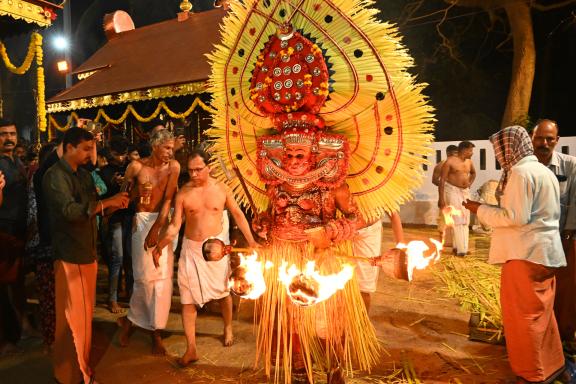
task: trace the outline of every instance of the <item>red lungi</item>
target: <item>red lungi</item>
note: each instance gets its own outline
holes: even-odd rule
[[[564,251],[566,256],[567,266],[562,268],[558,268],[556,272],[556,283],[557,281],[554,309],[560,333],[562,340],[571,341],[575,341],[576,323],[576,239],[562,239]]]
[[[89,362],[92,334],[92,322],[95,299],[97,268],[97,263],[85,264],[74,264],[57,260],[54,264],[55,276],[56,318],[54,349],[54,370],[55,378],[62,384],[85,382],[89,384],[92,373]]]
[[[501,275],[501,301],[504,330],[509,361],[513,372],[518,376],[529,381],[544,381],[557,371],[564,366],[564,357],[558,329],[553,309],[555,290],[555,283],[554,268],[550,268],[523,260],[511,260],[504,264]]]

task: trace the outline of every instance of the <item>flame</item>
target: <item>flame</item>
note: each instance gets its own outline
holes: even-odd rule
[[[283,262],[279,270],[279,280],[285,285],[288,295],[293,303],[303,306],[311,306],[326,300],[339,290],[343,289],[345,285],[353,276],[354,266],[348,264],[344,264],[341,271],[335,274],[329,275],[322,275],[315,269],[315,261],[308,261],[304,271],[300,271],[294,264],[288,268],[287,262]]]
[[[399,243],[396,247],[404,250],[407,256],[407,268],[408,280],[411,281],[413,277],[413,273],[415,269],[421,270],[426,268],[431,262],[434,263],[440,258],[440,252],[442,249],[442,243],[434,239],[428,239],[433,243],[435,250],[429,256],[424,256],[425,252],[430,250],[429,246],[422,240],[411,241],[407,244]]]
[[[253,252],[253,254],[246,256],[241,253],[238,254],[240,258],[240,265],[233,270],[228,282],[228,286],[234,293],[243,298],[252,299],[254,300],[260,297],[266,290],[266,285],[264,280],[263,271],[272,267],[273,265],[270,261],[266,261],[266,263],[257,260],[258,256],[257,252]]]
[[[462,210],[456,208],[450,205],[443,207],[442,212],[446,226],[451,227],[453,227],[455,223],[454,221],[454,217],[459,217],[463,215],[463,214]]]

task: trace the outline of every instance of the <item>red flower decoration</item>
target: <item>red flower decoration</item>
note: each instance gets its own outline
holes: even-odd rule
[[[46,18],[51,20],[52,21],[56,20],[57,16],[57,14],[49,7],[44,7],[42,11],[41,12],[44,16]]]

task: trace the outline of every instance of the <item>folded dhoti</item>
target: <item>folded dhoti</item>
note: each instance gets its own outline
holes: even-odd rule
[[[150,330],[162,329],[166,327],[170,309],[172,293],[172,282],[174,255],[173,251],[176,246],[177,240],[172,244],[165,247],[159,260],[159,268],[155,267],[152,255],[152,249],[144,250],[144,242],[151,228],[158,216],[158,213],[138,212],[135,216],[135,225],[132,237],[132,259],[134,282],[133,292],[130,301],[130,308],[127,316],[130,321],[139,327]]]
[[[178,267],[178,280],[181,302],[183,304],[193,304],[201,306],[210,301],[220,299],[229,295],[228,278],[230,273],[229,256],[224,256],[220,261],[207,261],[203,258],[202,251],[202,247],[203,241],[195,241],[184,237],[182,245]],[[221,234],[215,237],[220,239],[226,243],[228,231],[226,227]]]
[[[453,234],[453,247],[458,254],[466,254],[468,251],[468,247],[469,233],[468,226],[470,222],[470,211],[464,208],[462,204],[465,201],[470,198],[470,193],[469,188],[460,188],[445,182],[445,202],[447,206],[451,206],[460,211],[458,214],[453,214],[452,217],[454,221]]]
[[[464,208],[462,204],[465,201],[470,198],[470,192],[469,188],[462,188],[458,187],[446,182],[444,190],[445,194],[445,203],[447,206],[451,206],[460,211],[458,214],[453,214],[452,217],[454,221],[454,225],[464,225],[468,226],[470,221],[470,211]]]
[[[360,229],[353,240],[353,248],[354,256],[372,258],[377,257],[381,255],[382,234],[382,225],[380,219],[373,224],[367,227]],[[360,291],[371,293],[376,291],[379,271],[379,266],[373,266],[369,263],[364,261],[357,261],[355,273],[359,284]]]

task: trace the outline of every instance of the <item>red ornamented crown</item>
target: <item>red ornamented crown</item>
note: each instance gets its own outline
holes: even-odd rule
[[[275,128],[281,132],[287,129],[297,128],[320,129],[324,128],[324,121],[317,115],[324,104],[328,93],[328,70],[320,48],[287,25],[283,25],[275,36],[271,37],[258,57],[251,84],[251,98],[259,110],[264,114],[272,118]]]

